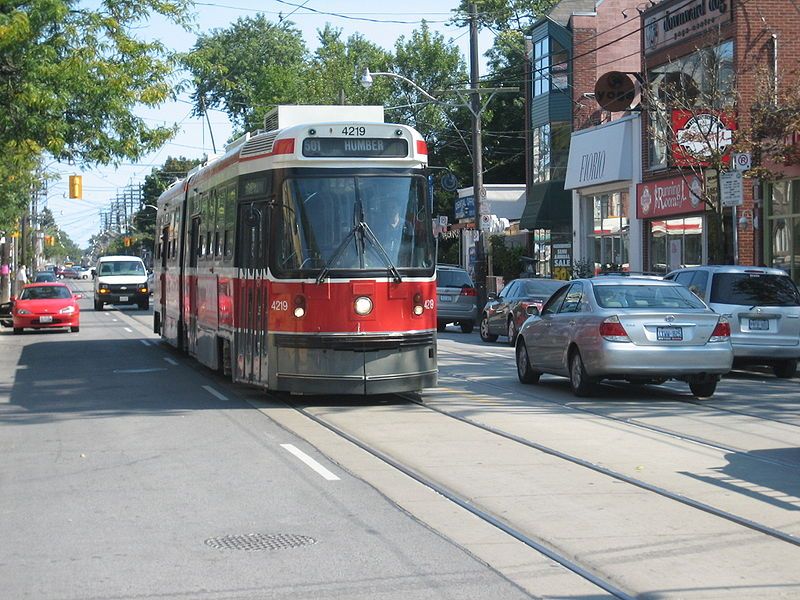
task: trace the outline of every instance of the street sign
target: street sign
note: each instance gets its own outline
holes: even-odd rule
[[[734,153],[732,163],[735,170],[740,171],[746,171],[751,169],[752,163],[752,158],[750,153]]]
[[[440,182],[441,186],[444,191],[452,192],[456,190],[458,186],[458,181],[456,177],[450,172],[443,175]]]
[[[743,180],[741,171],[731,171],[720,174],[720,196],[722,207],[742,206],[743,202]]]
[[[480,214],[480,231],[489,231],[491,227],[491,215],[487,214]]]

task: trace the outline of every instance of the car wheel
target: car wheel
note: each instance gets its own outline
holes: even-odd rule
[[[474,329],[474,322],[472,321],[463,321],[459,323],[462,332],[466,334],[472,333]]]
[[[787,359],[789,360],[784,360],[774,365],[773,370],[776,377],[781,378],[790,378],[795,375],[797,368],[797,359]]]
[[[23,328],[19,328],[15,327],[13,329],[13,334],[17,335],[22,334],[23,330]]]
[[[541,373],[531,368],[530,362],[526,346],[524,341],[520,341],[516,348],[516,362],[519,381],[525,384],[531,384],[538,383]]]
[[[138,306],[140,310],[148,310],[149,308],[149,299],[145,299],[144,301],[138,303]]]
[[[507,331],[508,341],[509,345],[513,347],[515,345],[518,332],[513,318],[509,319]]]
[[[445,322],[437,322],[437,330],[438,332],[442,332],[446,331],[446,327],[447,323]]]
[[[575,350],[570,359],[570,383],[573,393],[579,397],[586,397],[591,395],[594,390],[594,383],[587,374],[579,351]]]
[[[74,326],[69,328],[72,333],[77,333],[80,331],[80,327],[78,326]]]
[[[100,301],[94,301],[94,310],[97,311],[102,311],[103,309],[103,303]]]
[[[479,329],[481,339],[486,342],[494,342],[497,340],[498,336],[490,333],[489,330],[488,316],[484,314],[481,319]]]
[[[717,386],[717,379],[709,379],[711,380],[690,381],[689,384],[690,389],[693,395],[698,398],[710,398],[714,393]]]

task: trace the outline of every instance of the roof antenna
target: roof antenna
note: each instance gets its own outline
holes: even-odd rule
[[[208,116],[204,99],[204,96],[201,95],[199,99],[202,111],[204,115],[209,129],[209,132],[211,139],[213,153],[216,154],[216,150],[214,138],[213,133],[210,122]]]

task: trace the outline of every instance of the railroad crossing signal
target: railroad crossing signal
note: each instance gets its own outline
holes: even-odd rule
[[[69,199],[82,199],[82,176],[78,175],[69,175]]]

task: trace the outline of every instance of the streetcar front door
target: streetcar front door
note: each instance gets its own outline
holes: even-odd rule
[[[267,257],[268,207],[265,201],[238,205],[238,282],[239,290],[237,308],[235,379],[246,382],[266,385],[268,376],[267,366],[267,329],[268,283],[266,279]]]
[[[186,278],[188,288],[187,293],[188,310],[186,311],[187,325],[187,351],[192,355],[196,353],[198,314],[197,273],[198,256],[201,250],[200,227],[200,216],[192,217],[190,232],[190,250],[189,271]]]

